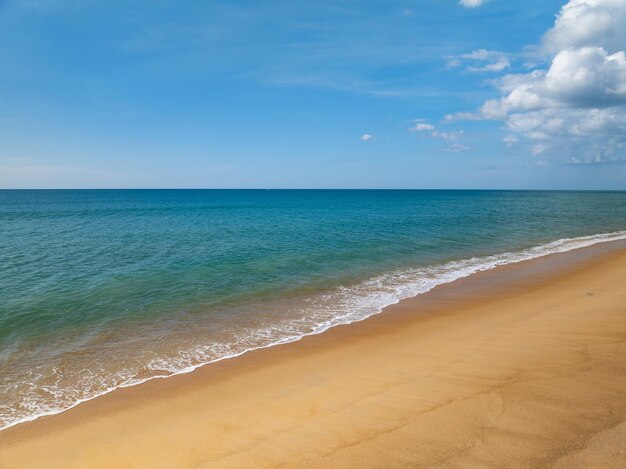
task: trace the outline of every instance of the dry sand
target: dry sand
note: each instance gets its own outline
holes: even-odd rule
[[[58,415],[44,418],[0,432],[0,468],[177,467],[491,467],[626,467],[626,247],[618,243],[498,269],[458,281],[392,307],[380,315],[357,324],[339,327],[317,336],[211,365],[189,374],[119,390]]]

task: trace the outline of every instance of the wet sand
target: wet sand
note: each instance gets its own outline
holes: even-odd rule
[[[156,380],[100,397],[59,415],[47,417],[0,432],[0,468],[165,467],[543,467],[626,467],[626,242],[614,242],[496,269],[438,287],[425,295],[406,300],[365,321],[332,329],[322,334],[203,367],[191,374]]]

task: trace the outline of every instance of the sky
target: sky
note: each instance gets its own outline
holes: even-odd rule
[[[427,188],[566,189],[626,189],[626,0],[325,0],[201,1],[147,0],[0,0],[0,188]]]

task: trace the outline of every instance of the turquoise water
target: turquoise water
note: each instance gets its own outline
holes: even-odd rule
[[[405,297],[424,292],[438,284],[494,266],[626,236],[626,192],[392,191],[87,190],[83,191],[0,191],[0,428],[41,415],[57,412],[118,387],[193,369],[202,364],[321,331],[336,324],[362,319]]]

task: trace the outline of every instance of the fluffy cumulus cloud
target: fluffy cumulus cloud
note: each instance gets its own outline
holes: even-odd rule
[[[545,34],[543,40],[543,46],[546,51],[554,53],[570,48],[578,48],[587,46],[600,47],[612,53],[624,49],[626,42],[626,0],[571,0],[562,7],[556,20],[554,27]]]
[[[366,133],[361,136],[361,140],[366,142],[370,141],[374,139],[374,136],[371,134]]]
[[[604,49],[595,47],[584,47],[577,49],[567,49],[558,53],[547,70],[536,70],[530,73],[508,75],[496,81],[499,91],[503,94],[502,98],[487,101],[479,111],[479,115],[485,118],[505,118],[510,112],[568,107],[573,108],[602,108],[626,104],[626,57],[623,51],[610,55]]]
[[[551,149],[570,154],[569,163],[609,163],[626,162],[626,85],[626,56],[623,49],[626,45],[626,0],[571,0],[561,8],[554,25],[544,36],[540,50],[548,55],[549,61],[546,67],[521,74],[510,74],[493,81],[500,94],[499,98],[488,100],[474,113],[463,112],[447,116],[446,120],[470,120],[487,119],[504,120],[506,129],[514,133],[505,140],[506,146],[513,146],[517,135],[531,140],[529,148],[534,155],[549,153]]]

